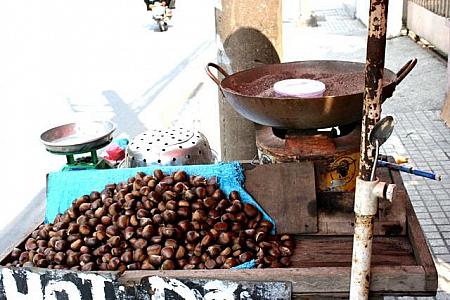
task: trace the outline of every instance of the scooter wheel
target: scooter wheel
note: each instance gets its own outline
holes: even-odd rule
[[[160,21],[158,25],[159,25],[159,28],[161,32],[167,31],[168,27],[168,24],[166,22],[162,21]]]

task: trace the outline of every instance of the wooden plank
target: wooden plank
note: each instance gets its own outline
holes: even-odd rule
[[[241,270],[207,270],[153,271],[135,271],[125,272],[118,280],[124,284],[129,284],[132,282],[139,282],[142,277],[155,275],[160,276],[178,278],[205,278],[225,280],[233,280],[238,281],[251,279],[258,281],[291,281],[294,295],[303,294],[321,294],[349,293],[351,267],[318,267],[316,268],[263,269]],[[421,266],[374,266],[372,269],[372,279],[370,289],[371,293],[388,295],[394,293],[405,295],[427,294],[425,288],[425,272]]]
[[[293,267],[288,269],[219,270],[163,271],[127,271],[120,278],[120,283],[141,279],[146,276],[159,276],[176,278],[233,280],[237,282],[249,280],[256,281],[292,281],[294,294],[314,294],[318,295],[347,293],[350,272],[352,244],[352,237],[310,236],[303,236],[298,240],[293,258]],[[403,295],[425,295],[435,293],[435,289],[430,289],[429,283],[425,283],[427,275],[421,265],[417,266],[411,246],[406,237],[374,237],[374,254],[372,260],[375,284],[370,289],[375,293],[388,294],[397,293]],[[382,270],[377,275],[376,270]],[[109,272],[101,272],[111,274],[118,274]],[[387,276],[385,282],[383,276]]]
[[[354,213],[342,213],[344,212],[329,213],[319,210],[318,215],[318,225],[319,229],[317,235],[351,235],[354,231]],[[406,235],[407,226],[406,221],[397,220],[381,221],[376,217],[374,224],[374,234],[378,236],[389,236]]]
[[[111,295],[110,290],[114,290],[114,286],[115,274],[105,272],[102,274],[88,273],[60,270],[54,270],[35,268],[8,268],[0,267],[0,299],[96,299],[117,299],[114,297],[106,297]]]
[[[319,229],[317,235],[351,235],[354,231],[354,219],[355,221],[354,213],[342,213],[344,212],[328,213],[324,212],[321,210],[319,210],[318,215],[318,225]]]
[[[424,234],[417,217],[403,182],[400,171],[395,170],[390,170],[390,175],[392,179],[397,185],[397,190],[401,194],[397,195],[405,198],[404,208],[408,226],[407,229],[407,234],[412,247],[415,258],[419,265],[423,267],[425,271],[425,287],[427,291],[437,291],[438,283],[438,274]],[[389,157],[389,162],[395,162],[393,158]]]
[[[293,267],[330,267],[351,266],[353,241],[353,237],[349,236],[345,237],[301,237],[297,242],[296,249],[292,257]],[[391,265],[396,266],[417,265],[416,261],[414,257],[412,248],[407,237],[374,237],[373,248],[372,265]]]
[[[293,267],[288,269],[220,270],[170,271],[127,271],[120,278],[121,282],[139,278],[150,275],[165,276],[169,274],[171,278],[218,279],[240,281],[290,281],[293,285],[294,296],[309,295],[347,295],[350,275],[351,236],[334,237],[330,236],[304,236],[300,236],[293,260]],[[371,292],[375,295],[379,294],[420,295],[434,295],[437,288],[437,273],[424,236],[406,192],[406,202],[408,233],[408,237],[376,237],[374,241],[374,249]],[[391,175],[395,183],[403,184],[398,171],[393,171]],[[267,177],[271,175],[277,178],[286,178],[279,174],[268,173]],[[18,239],[17,244],[22,240]]]
[[[318,235],[351,235],[354,231],[354,221],[355,217],[353,212],[354,196],[353,192],[323,192],[317,194],[318,216]],[[379,210],[374,223],[374,235],[389,236],[406,235],[407,228],[405,206],[407,195],[401,179],[396,178],[399,180],[399,190],[397,200],[391,203],[383,199],[379,199]],[[398,182],[393,181],[387,168],[377,168],[377,177],[381,180],[389,183]]]
[[[320,295],[306,294],[300,294],[302,295],[297,294],[293,295],[292,300],[348,300],[349,297],[348,294],[342,293],[335,293],[333,294],[324,294]],[[369,300],[383,300],[385,296],[373,296],[369,295]]]
[[[59,270],[51,270],[36,268],[26,269],[22,268],[18,269],[4,268],[0,267],[0,299],[68,299],[91,299],[95,300],[110,299],[141,299],[145,300],[158,299],[176,299],[180,300],[189,299],[261,299],[270,300],[274,299],[285,300],[291,300],[292,283],[274,281],[270,282],[221,280],[211,279],[186,278],[180,279],[157,276],[141,277],[139,282],[120,284],[117,277],[117,273],[107,272],[89,273]]]
[[[379,206],[377,219],[379,221],[374,223],[374,228],[375,234],[392,235],[406,235],[407,230],[406,211],[407,194],[401,177],[392,177],[388,168],[377,168],[377,176],[383,181],[387,183],[395,183],[397,186],[397,195],[395,200],[391,202],[383,199],[379,201]],[[394,159],[391,156],[390,159]]]
[[[414,256],[418,263],[424,268],[426,276],[425,277],[425,289],[428,291],[432,291],[436,292],[438,285],[438,276],[436,268],[431,254],[427,244],[427,241],[420,225],[413,207],[411,202],[406,192],[407,199],[406,203],[406,213],[408,226],[407,230],[409,230],[407,234],[413,249]],[[400,172],[392,170],[391,173],[392,176],[397,183],[401,177]]]
[[[148,300],[159,299],[215,299],[233,299],[237,300],[246,299],[279,300],[290,300],[292,296],[292,284],[289,282],[279,282],[273,281],[269,282],[247,281],[238,281],[207,279],[176,279],[157,276],[143,278],[140,282],[139,289],[143,295],[150,296],[148,291],[152,291],[151,296]],[[167,293],[167,289],[173,292],[171,294]],[[177,297],[172,297],[175,292]],[[141,297],[132,299],[143,299]]]
[[[325,295],[329,294],[347,296],[349,286],[352,246],[352,237],[304,236],[298,240],[294,256],[292,257],[293,267],[285,269],[221,270],[169,271],[138,271],[126,271],[121,278],[124,282],[138,280],[140,275],[156,274],[163,272],[161,276],[176,276],[176,278],[210,278],[242,280],[250,278],[258,281],[287,280],[292,282],[294,295]],[[418,266],[407,237],[376,237],[373,244],[372,273],[372,280],[371,291],[376,294],[427,295],[432,295],[433,291],[426,290],[424,282],[426,274],[422,267]]]
[[[340,213],[353,213],[354,205],[354,192],[317,192],[317,202],[318,208],[321,212],[329,214]]]
[[[295,162],[291,163],[259,165],[255,166],[251,165],[244,165],[245,169],[245,188],[258,202],[275,221],[277,225],[277,231],[281,233],[299,234],[304,233],[312,233],[317,232],[317,209],[314,176],[314,168],[312,162]]]

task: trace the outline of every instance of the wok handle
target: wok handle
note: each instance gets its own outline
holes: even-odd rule
[[[417,62],[417,58],[415,58],[410,60],[396,73],[397,77],[395,80],[395,85],[398,85],[410,72],[415,66]]]
[[[209,63],[208,63],[205,69],[207,74],[219,87],[220,89],[221,85],[221,81],[211,72],[210,68],[212,67],[214,68],[221,73],[224,77],[228,77],[229,76],[228,74],[223,68],[216,64],[211,62]]]

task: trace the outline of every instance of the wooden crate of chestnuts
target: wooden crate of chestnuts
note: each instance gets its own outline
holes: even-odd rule
[[[40,225],[13,249],[2,256],[2,280],[0,286],[0,296],[35,293],[40,298],[52,295],[57,299],[111,299],[151,299],[152,294],[170,299],[175,293],[182,299],[202,295],[222,299],[227,297],[249,299],[285,299],[293,297],[347,297],[349,285],[352,244],[352,234],[329,235],[321,227],[320,201],[316,201],[313,167],[309,162],[259,166],[245,165],[245,188],[275,221],[278,235],[271,235],[273,226],[255,206],[241,201],[239,193],[233,192],[225,195],[214,177],[208,178],[180,170],[169,174],[157,169],[150,174],[139,172],[125,182],[108,184],[103,191],[96,191],[75,199],[69,209],[56,217],[53,223]],[[435,293],[437,280],[436,271],[423,235],[398,172],[383,170],[384,179],[396,183],[404,200],[408,227],[404,232],[394,236],[375,236],[371,292],[380,295],[393,293],[415,295]],[[254,267],[238,269],[244,264]],[[352,213],[347,214],[350,221],[353,217]]]

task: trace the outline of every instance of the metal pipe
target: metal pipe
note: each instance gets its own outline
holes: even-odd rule
[[[439,181],[442,179],[441,176],[434,173],[432,173],[420,170],[414,169],[413,167],[401,166],[401,165],[388,162],[380,160],[378,160],[377,163],[378,166],[385,167],[414,175],[424,177],[430,179]]]
[[[369,134],[375,124],[379,121],[381,113],[381,101],[383,84],[388,8],[388,0],[370,0],[369,20],[366,59],[363,116],[361,132],[360,167],[359,174],[362,181],[369,182],[374,163],[376,159],[374,155],[374,148],[369,141]],[[368,299],[370,282],[370,269],[372,250],[373,224],[376,211],[373,207],[376,207],[375,199],[360,199],[359,203],[362,207],[355,207],[355,214],[356,216],[352,263],[350,293],[350,299]],[[354,196],[358,198],[358,194],[363,195],[357,191]]]

